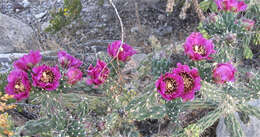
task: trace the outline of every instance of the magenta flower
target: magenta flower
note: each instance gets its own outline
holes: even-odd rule
[[[235,72],[237,71],[229,61],[228,63],[224,63],[218,64],[214,70],[213,71],[213,77],[216,83],[221,84],[226,83],[224,82],[232,81],[232,83],[235,79]]]
[[[108,45],[107,51],[110,56],[115,57],[117,56],[118,49],[119,51],[120,50],[118,56],[118,59],[124,62],[128,61],[132,55],[136,54],[136,51],[130,46],[124,43],[122,46],[122,47],[123,48],[119,49],[120,48],[121,42],[119,39],[118,41],[114,41],[114,42]]]
[[[56,89],[59,85],[59,81],[61,77],[61,73],[60,72],[58,66],[52,67],[44,65],[36,67],[35,66],[32,70],[32,75],[33,85],[39,87],[40,87],[46,90],[51,91]]]
[[[35,65],[41,61],[42,57],[39,51],[30,51],[30,53],[26,55],[25,55],[16,61],[14,63],[14,65],[13,63],[15,69],[20,69],[26,71],[29,69],[33,68]]]
[[[246,5],[244,1],[237,1],[237,7],[235,8],[235,12],[246,11],[247,7],[247,3]]]
[[[67,53],[64,51],[59,51],[58,54],[58,62],[60,63],[63,68],[69,68],[73,67],[77,68],[81,66],[83,63],[83,62]]]
[[[247,8],[247,6],[244,1],[232,0],[214,0],[217,5],[218,9],[221,10],[234,12],[238,12],[245,11]]]
[[[184,45],[185,52],[191,59],[196,61],[206,59],[208,60],[213,58],[212,57],[208,57],[212,54],[216,53],[216,51],[214,49],[214,45],[212,41],[204,38],[201,33],[197,32],[193,32],[186,40],[186,41]]]
[[[31,88],[30,81],[29,81],[27,73],[22,70],[17,69],[12,71],[11,71],[7,79],[8,83],[5,89],[6,94],[13,95],[16,100],[19,101],[23,99],[25,99],[29,97],[29,95]]]
[[[180,64],[182,63],[177,63],[177,68],[174,68],[172,71],[172,73],[179,75],[182,77],[184,84],[184,92],[180,95],[183,100],[183,101],[192,100],[194,99],[195,92],[199,90],[200,90],[201,85],[200,84],[201,78],[200,78],[198,70],[196,68],[190,69],[189,66],[185,65]]]
[[[94,67],[93,68],[92,63],[89,67],[87,71],[88,76],[91,77],[85,82],[89,85],[93,84],[95,85],[99,85],[103,83],[104,83],[107,78],[109,74],[109,68],[107,68],[107,64],[104,62],[100,60],[98,60],[96,66]]]
[[[64,75],[67,77],[68,81],[68,83],[72,85],[81,80],[82,78],[83,73],[79,70],[81,69],[75,68],[69,68],[67,73]]]
[[[157,90],[161,95],[163,98],[169,101],[176,98],[180,97],[181,94],[183,94],[184,88],[184,83],[182,77],[176,74],[170,73],[166,73],[166,74],[159,76],[161,77],[157,80],[156,85]]]
[[[242,19],[242,25],[243,25],[245,29],[249,31],[253,29],[255,23],[254,20],[248,19]]]

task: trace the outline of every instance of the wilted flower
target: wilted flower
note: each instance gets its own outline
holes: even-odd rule
[[[58,60],[62,67],[67,68],[73,67],[77,68],[81,66],[83,63],[83,62],[67,53],[64,51],[59,51],[58,54]]]
[[[8,113],[4,113],[0,114],[0,128],[1,126],[0,135],[2,137],[2,136],[6,137],[10,137],[14,135],[14,132],[10,129],[12,129],[11,126],[9,119]]]
[[[11,95],[18,101],[25,99],[29,97],[29,93],[31,89],[30,81],[29,81],[27,73],[22,70],[17,69],[12,71],[11,71],[7,79],[8,83],[5,89],[6,94]]]
[[[120,50],[118,56],[118,59],[124,62],[129,60],[132,55],[136,54],[136,52],[131,46],[124,43],[123,43],[121,48],[120,48],[121,42],[119,39],[118,41],[114,41],[114,42],[108,45],[107,51],[110,56],[115,57],[117,56],[118,49],[119,50]]]
[[[213,77],[216,83],[220,84],[224,84],[223,83],[231,81],[232,83],[235,79],[235,72],[237,71],[229,61],[228,63],[224,63],[218,64],[214,70],[213,71]]]
[[[159,76],[161,77],[157,80],[156,85],[157,90],[161,95],[163,98],[169,101],[170,100],[180,97],[180,96],[184,91],[184,83],[182,77],[176,74],[170,73],[166,73],[166,74]]]
[[[183,80],[184,84],[184,91],[181,95],[181,99],[182,97],[183,101],[192,100],[194,97],[196,91],[200,90],[201,85],[200,84],[201,78],[200,78],[198,70],[196,68],[190,69],[189,66],[185,65],[180,64],[182,63],[177,63],[177,68],[174,68],[172,71],[173,73],[181,76]]]
[[[248,19],[244,19],[246,18],[242,19],[242,25],[243,25],[245,29],[249,31],[253,29],[255,23],[254,20]]]
[[[105,122],[101,121],[102,122],[97,123],[98,130],[101,131],[105,129]]]
[[[217,5],[218,9],[221,10],[234,12],[238,12],[245,11],[247,7],[247,6],[244,1],[232,0],[214,0]]]
[[[69,68],[67,73],[64,75],[67,77],[68,81],[68,83],[72,85],[81,80],[82,78],[83,73],[79,70],[81,69],[75,68]]]
[[[30,51],[30,53],[26,55],[25,55],[16,61],[14,63],[14,65],[13,63],[15,69],[20,69],[26,71],[29,69],[33,68],[35,65],[41,61],[42,57],[39,51]]]
[[[109,69],[106,64],[106,63],[100,60],[98,60],[96,66],[94,67],[93,68],[92,63],[89,67],[87,71],[87,75],[91,78],[86,81],[88,85],[94,84],[95,85],[99,85],[103,83],[104,83],[107,78],[109,74]]]
[[[245,75],[245,77],[244,77],[247,82],[249,82],[254,78],[254,74],[250,72],[246,72]]]
[[[39,87],[43,88],[44,89],[49,91],[54,90],[59,86],[59,81],[61,77],[61,75],[58,66],[52,67],[44,65],[36,67],[35,66],[32,70],[32,75],[33,85]]]
[[[9,99],[13,99],[14,97],[14,95],[3,94],[2,96],[2,92],[0,92],[0,113],[3,112],[7,111],[8,110],[13,109],[17,106],[14,104],[5,104],[7,103]]]
[[[218,15],[214,13],[210,13],[206,21],[209,23],[215,23],[219,18],[219,16]]]
[[[215,43],[219,43],[221,40],[220,36],[218,35],[214,35],[213,38],[212,38]]]
[[[215,53],[214,46],[213,42],[204,38],[201,33],[197,32],[193,32],[186,40],[185,44],[184,45],[185,53],[193,60],[212,59],[212,57],[209,57],[210,55]]]

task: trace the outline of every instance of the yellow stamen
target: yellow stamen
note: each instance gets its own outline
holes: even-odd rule
[[[54,76],[52,72],[50,71],[44,71],[42,74],[42,76],[40,80],[45,83],[49,83],[53,82],[54,78]]]
[[[203,56],[207,55],[206,54],[206,51],[204,47],[199,45],[195,45],[194,47],[193,45],[193,50],[194,52],[199,54]]]
[[[194,86],[194,81],[190,75],[184,72],[180,74],[182,76],[184,83],[184,91],[185,93],[190,91]]]
[[[14,87],[15,89],[15,93],[25,92],[23,91],[25,91],[25,87],[23,83],[22,83],[20,79],[19,81],[17,81]]]
[[[177,85],[176,86],[176,81],[173,79],[168,78],[163,81],[166,83],[166,92],[164,93],[169,94],[170,94],[176,91]]]

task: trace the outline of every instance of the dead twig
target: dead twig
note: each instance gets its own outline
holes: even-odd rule
[[[191,3],[194,7],[195,11],[198,16],[200,20],[200,21],[204,21],[205,19],[205,17],[202,10],[200,9],[199,5],[198,0],[186,0],[183,6],[179,15],[180,19],[184,20],[185,19],[186,19],[187,14],[186,16],[187,9],[189,9],[191,5]]]
[[[166,8],[166,12],[170,13],[173,12],[173,8],[175,5],[175,0],[168,0],[167,3]]]
[[[181,11],[179,15],[179,18],[183,20],[186,19],[186,12],[189,7],[190,9],[191,4],[190,0],[185,0],[185,2],[183,6],[182,7]]]
[[[199,0],[192,0],[193,5],[195,9],[195,11],[197,14],[201,22],[205,20],[205,16],[204,16],[203,12],[199,6],[198,1]]]
[[[137,0],[133,0],[135,5],[135,14],[137,19],[137,23],[139,32],[143,33],[142,25],[141,24],[140,17],[138,9],[139,9],[138,4],[136,1]]]
[[[124,29],[122,20],[115,5],[112,0],[109,0],[110,3],[113,7],[119,20],[121,28],[121,42],[122,42],[120,46],[120,49],[121,47],[124,42]],[[118,53],[119,53],[119,52],[118,51]]]

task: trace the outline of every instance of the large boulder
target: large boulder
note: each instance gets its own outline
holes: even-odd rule
[[[260,129],[259,131],[260,123],[260,119],[255,118],[257,117],[249,116],[250,118],[250,122],[248,124],[244,124],[239,118],[238,114],[236,114],[236,118],[238,119],[245,136],[246,137],[259,137],[260,135]],[[224,120],[225,119],[221,118],[217,127],[216,133],[217,135],[217,137],[231,137],[231,136],[227,129],[225,123],[224,125]],[[249,102],[249,104],[253,106],[257,106],[260,110],[260,99],[252,101]]]
[[[0,13],[0,54],[3,53],[25,52],[32,50],[39,49],[39,44],[34,38],[33,31],[31,27],[18,20],[8,16]]]

